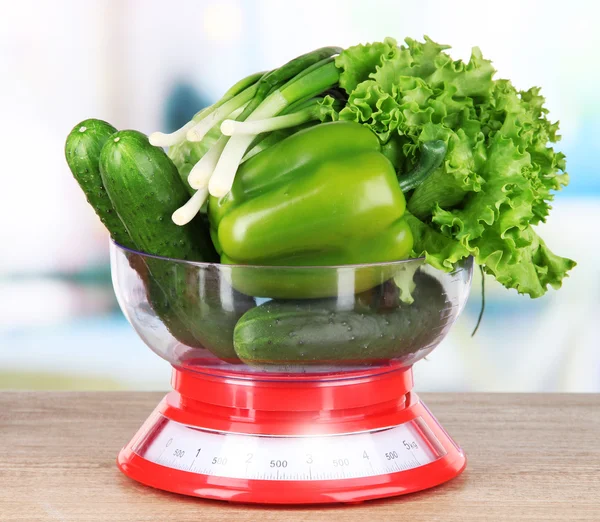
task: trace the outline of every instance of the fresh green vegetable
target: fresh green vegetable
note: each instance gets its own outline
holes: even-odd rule
[[[319,98],[312,98],[300,106],[293,112],[264,120],[245,121],[225,120],[221,125],[221,131],[225,136],[244,135],[249,135],[254,136],[264,133],[298,126],[311,121],[323,120],[322,114],[324,106]],[[332,105],[336,103],[330,96],[328,99]],[[327,110],[332,106],[329,106],[324,109]]]
[[[254,143],[243,158],[242,163],[246,161],[260,152],[267,149],[291,135],[301,130],[314,126],[318,122],[310,122],[291,128],[287,128],[271,132],[265,135],[258,136]]]
[[[310,52],[258,78],[242,96],[250,102],[234,117],[217,118],[221,128],[212,127],[206,136],[192,147],[183,143],[170,152],[182,173],[189,173],[194,164],[198,170],[193,187],[198,191],[177,220],[184,223],[203,207],[207,195],[226,199],[245,163],[278,145],[281,129],[289,131],[307,122],[339,120],[356,122],[370,128],[379,138],[382,153],[393,163],[402,191],[406,193],[412,233],[415,238],[412,256],[425,256],[430,265],[450,271],[458,260],[471,255],[490,274],[507,287],[537,298],[545,293],[548,285],[558,287],[575,262],[552,254],[532,228],[546,219],[554,193],[568,183],[564,155],[550,146],[558,140],[558,124],[549,122],[538,88],[518,92],[508,80],[495,80],[491,62],[483,58],[478,48],[474,48],[469,62],[453,61],[447,53],[448,46],[438,44],[426,37],[423,43],[408,38],[402,47],[392,39],[344,49],[330,48]],[[261,132],[263,146],[247,153]]]
[[[190,186],[188,179],[191,170],[218,141],[222,136],[218,124],[225,118],[238,118],[257,89],[256,83],[265,73],[257,73],[241,80],[231,87],[218,102],[198,112],[189,122],[176,132],[168,135],[158,132],[151,135],[149,139],[152,145],[169,147],[169,156],[177,167],[181,178],[190,194],[194,195],[197,190]],[[212,157],[204,166],[196,166],[200,171],[210,169],[211,173],[228,139],[223,139],[213,152]],[[221,117],[213,113],[229,101],[231,111],[221,111]],[[246,104],[231,103],[232,98],[241,95]],[[187,136],[190,130],[195,137],[193,141],[187,141]],[[196,139],[203,132],[202,140]]]
[[[144,283],[148,300],[157,316],[161,319],[168,331],[180,342],[189,347],[196,348],[206,348],[212,351],[210,346],[205,346],[204,342],[196,337],[190,327],[190,321],[185,319],[190,315],[186,309],[182,310],[181,299],[168,290],[168,285],[170,280],[165,277],[159,282],[154,275],[155,272],[162,276],[162,272],[158,266],[158,262],[152,263],[152,261],[148,264],[152,266],[153,274],[148,273],[143,278]],[[130,258],[142,260],[141,258],[136,258],[134,253]],[[137,263],[138,267],[142,263]],[[144,263],[146,267],[149,265]]]
[[[287,81],[291,79],[298,79],[300,75],[304,75],[320,65],[324,61],[343,50],[338,47],[324,47],[298,57],[290,61],[279,68],[264,75],[258,82],[256,94],[240,118],[243,122],[275,88],[281,87]]]
[[[424,142],[421,147],[420,156],[417,163],[412,171],[404,175],[400,178],[399,185],[401,189],[404,193],[408,192],[416,188],[424,182],[430,174],[442,164],[446,153],[446,146],[444,142],[440,140],[435,140]]]
[[[391,282],[379,287],[379,291],[373,291],[357,296],[351,310],[341,308],[338,299],[322,299],[309,301],[273,300],[247,311],[237,323],[234,333],[235,350],[242,361],[248,364],[266,367],[270,365],[351,364],[373,364],[395,358],[408,358],[420,350],[425,350],[435,342],[444,326],[446,298],[443,288],[436,279],[421,272],[416,273],[412,304],[404,304],[398,297],[398,289]],[[395,295],[390,298],[390,287]]]
[[[187,193],[179,178],[176,168],[162,149],[150,145],[146,136],[138,131],[125,130],[115,133],[102,149],[100,160],[100,169],[104,185],[117,213],[124,224],[137,248],[146,253],[184,260],[201,261],[212,261],[216,259],[215,253],[207,233],[196,221],[185,227],[179,227],[173,224],[171,217],[174,210],[187,201]]]
[[[206,168],[212,173],[211,166],[215,164],[224,147],[225,144],[229,138],[223,137],[218,127],[210,130],[200,142],[183,141],[173,146],[169,147],[168,155],[177,168],[181,179],[189,194],[193,196],[197,189],[191,187],[189,183],[189,176],[193,168],[199,169],[197,166],[207,153],[212,150],[213,154],[217,158],[211,158]],[[214,146],[220,141],[217,147]]]
[[[124,246],[130,248],[134,247],[126,229],[115,211],[103,184],[100,173],[99,160],[101,149],[111,135],[117,131],[113,126],[104,121],[96,119],[86,119],[75,126],[69,134],[65,146],[65,155],[67,163],[74,177],[85,194],[88,201],[115,241]]]
[[[178,227],[171,220],[171,213],[187,200],[187,194],[174,165],[161,149],[150,145],[145,135],[135,131],[120,131],[112,136],[101,151],[100,168],[105,187],[116,210],[138,249],[146,253],[171,258],[194,261],[215,261],[216,255],[206,231],[199,218],[185,227]],[[238,317],[254,303],[251,299],[237,298],[238,308],[228,313],[222,310],[219,301],[219,290],[212,281],[198,281],[199,272],[195,267],[158,258],[148,258],[146,262],[149,270],[148,289],[153,298],[152,302],[156,312],[171,331],[178,333],[177,338],[189,346],[206,348],[216,355],[227,360],[236,360],[232,342],[232,331]]]
[[[210,225],[217,230],[217,248],[231,264],[304,265],[350,264],[361,262],[398,260],[411,249],[410,235],[403,235],[404,243],[397,240],[401,230],[407,230],[401,221],[404,210],[404,196],[400,190],[391,164],[379,151],[379,142],[373,134],[362,126],[341,122],[320,125],[298,132],[245,162],[241,167],[232,191],[222,198],[211,198],[209,208]],[[364,230],[363,223],[370,223],[369,230]]]
[[[240,293],[229,287],[216,267],[202,267],[160,260],[149,260],[148,264],[153,274],[160,274],[159,278],[154,277],[165,291],[170,313],[167,317],[181,318],[187,333],[197,339],[196,344],[184,343],[188,346],[206,349],[221,359],[231,363],[239,363],[233,344],[233,332],[238,319],[247,311],[256,305],[253,298]],[[224,302],[222,295],[228,295]],[[190,356],[198,356],[193,351]]]
[[[423,256],[430,266],[451,271],[461,259],[470,256],[505,286],[538,298],[551,286],[558,287],[575,262],[553,254],[532,228],[546,219],[554,194],[568,183],[564,155],[550,146],[558,140],[558,123],[551,123],[538,88],[518,92],[508,80],[494,80],[494,68],[475,47],[468,63],[450,59],[446,47],[426,38],[424,43],[409,39],[401,47],[392,39],[343,49],[328,47],[309,52],[270,72],[253,74],[234,85],[218,102],[198,113],[189,123],[171,135],[153,133],[151,142],[167,147],[184,185],[177,184],[178,198],[172,198],[172,188],[164,188],[169,205],[178,200],[178,208],[172,208],[172,222],[187,227],[182,244],[208,253],[206,234],[190,234],[202,213],[208,211],[212,238],[223,263],[282,265],[290,266],[361,263]],[[270,291],[279,297],[316,297],[305,276],[297,280],[255,278],[246,291]],[[124,222],[133,219],[134,235],[145,234],[150,247],[169,230],[164,223],[151,221],[166,216],[160,209],[151,216],[143,210],[138,220],[134,215],[141,202],[132,195]],[[350,124],[375,134],[356,142],[334,129],[348,129]],[[323,296],[333,289],[325,280],[319,282]],[[240,289],[241,279],[233,269],[230,279]],[[390,172],[398,179],[392,187]],[[139,186],[143,191],[147,178]]]
[[[409,220],[415,240],[413,256],[425,255],[429,264],[449,271],[457,260],[470,255],[503,285],[534,297],[544,295],[548,285],[559,287],[568,270],[575,265],[574,261],[554,255],[537,235],[532,227],[546,219],[554,193],[568,183],[564,155],[548,145],[557,141],[558,124],[548,121],[543,99],[537,88],[519,92],[508,80],[493,80],[494,69],[489,61],[483,58],[478,48],[474,48],[470,62],[454,61],[443,51],[448,48],[426,38],[424,44],[408,38],[405,46],[398,47],[394,40],[348,48],[335,59],[341,73],[339,83],[348,93],[348,102],[339,115],[340,119],[361,123],[374,131],[380,139],[387,157],[393,161],[400,177],[415,164],[422,144],[432,140],[442,140],[448,148],[444,161],[414,192],[408,200],[408,209],[413,217]]]
[[[363,126],[345,122],[318,125],[292,135],[242,164],[231,192],[219,199],[212,197],[208,206],[212,236],[223,263],[287,266],[319,266],[391,261],[406,258],[412,248],[412,239],[409,227],[403,219],[405,201],[391,163],[379,152],[380,146],[376,136]],[[324,297],[336,289],[318,284],[318,290]],[[314,296],[315,289],[307,286],[300,293]],[[366,289],[361,285],[357,291]]]
[[[88,119],[77,125],[66,138],[65,153],[67,162],[75,178],[79,183],[87,197],[90,204],[100,217],[114,241],[130,249],[137,249],[123,223],[119,217],[107,193],[100,174],[99,160],[102,147],[116,131],[114,127],[101,120]],[[146,285],[147,297],[155,312],[159,316],[173,336],[186,345],[194,347],[200,346],[198,340],[191,335],[187,328],[172,311],[167,297],[152,276],[148,275],[148,268],[142,258],[133,253],[129,257],[130,266],[136,270]]]
[[[228,90],[218,102],[198,112],[191,121],[173,133],[167,134],[156,132],[149,136],[149,141],[153,146],[168,147],[176,145],[185,141],[189,131],[203,119],[207,118],[210,115],[218,108],[242,92],[253,86],[264,74],[264,72],[253,74],[239,81]]]
[[[278,115],[288,106],[298,101],[315,96],[336,84],[339,78],[339,73],[333,61],[326,59],[321,66],[315,68],[305,75],[300,74],[298,77],[272,92],[246,119],[246,121],[260,120]],[[225,196],[231,188],[239,165],[248,148],[253,140],[253,136],[241,135],[232,137],[227,143],[216,165],[213,173],[209,181],[208,187],[210,194],[216,197]]]

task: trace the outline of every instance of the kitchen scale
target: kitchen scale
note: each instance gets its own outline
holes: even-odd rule
[[[122,310],[147,345],[173,365],[172,388],[117,458],[118,466],[125,475],[148,486],[186,495],[240,502],[276,504],[349,503],[409,493],[439,485],[459,475],[467,465],[465,456],[413,390],[412,364],[429,353],[446,334],[467,301],[472,271],[471,260],[450,274],[431,269],[418,260],[375,265],[293,269],[293,276],[277,267],[244,267],[238,275],[235,267],[205,263],[192,263],[148,256],[111,244],[111,261],[114,287]],[[222,318],[239,315],[238,302],[249,298],[233,288],[240,277],[250,282],[249,270],[254,270],[251,287],[267,280],[270,289],[280,276],[289,282],[291,276],[318,280],[322,288],[334,284],[340,309],[347,309],[350,297],[365,284],[365,273],[386,282],[393,273],[412,278],[415,271],[426,273],[429,279],[418,279],[417,285],[435,277],[445,304],[436,312],[436,324],[411,337],[410,351],[399,349],[397,358],[354,362],[329,360],[323,365],[294,360],[287,364],[246,365],[204,348],[182,343],[161,308],[162,318],[155,311],[147,279],[160,263],[178,266],[171,271],[175,287],[184,277],[187,288],[194,288],[202,324],[216,324],[227,335],[228,322]],[[266,302],[269,298],[253,298],[253,306]]]

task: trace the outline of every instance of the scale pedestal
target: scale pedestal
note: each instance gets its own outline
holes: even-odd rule
[[[272,376],[242,375],[216,371],[210,374],[174,369],[172,382],[174,390],[163,399],[132,440],[118,455],[118,466],[127,476],[146,485],[181,494],[239,502],[286,504],[354,502],[409,493],[438,485],[460,474],[466,466],[466,457],[413,391],[412,369],[380,369],[324,376]]]

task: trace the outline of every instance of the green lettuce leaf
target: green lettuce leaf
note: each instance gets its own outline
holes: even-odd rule
[[[452,59],[445,51],[449,47],[435,43],[426,36],[423,43],[407,38],[404,45],[395,48],[392,40],[348,49],[337,56],[336,65],[341,69],[342,87],[348,92],[348,102],[339,114],[339,119],[358,122],[369,127],[381,140],[383,153],[391,160],[399,176],[416,165],[422,142],[439,139],[446,143],[448,152],[442,165],[411,193],[407,194],[408,219],[415,238],[414,256],[425,255],[428,264],[447,271],[459,260],[470,254],[505,286],[534,297],[542,296],[549,285],[557,288],[574,262],[554,255],[531,228],[546,219],[555,193],[568,184],[564,155],[550,146],[559,140],[557,123],[550,122],[538,87],[519,92],[508,80],[494,80],[494,67],[475,47],[468,63]]]
[[[319,119],[321,122],[336,121],[339,119],[339,114],[340,104],[336,99],[329,95],[325,96],[325,97],[318,101],[319,115]]]
[[[502,237],[498,231],[498,227],[491,227],[486,230],[483,236],[472,243],[471,249],[477,263],[484,266],[486,272],[493,275],[502,284],[508,288],[514,288],[520,293],[529,295],[534,298],[544,295],[549,285],[556,289],[560,287],[567,272],[577,264],[573,261],[556,255],[551,252],[540,237],[534,232],[533,227],[529,226],[523,230],[513,229]]]
[[[377,65],[381,64],[383,59],[394,56],[398,51],[396,39],[387,38],[382,42],[378,42],[370,44],[353,46],[346,49],[336,57],[335,62],[336,66],[342,70],[340,78],[339,85],[348,92],[351,92],[358,84],[367,79],[369,74],[374,70]]]
[[[407,211],[404,218],[410,226],[414,241],[412,257],[425,257],[425,262],[440,270],[447,271],[454,269],[456,263],[470,255],[469,251],[457,241],[451,238],[445,236],[417,218]]]

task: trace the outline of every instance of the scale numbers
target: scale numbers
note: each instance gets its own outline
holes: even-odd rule
[[[181,424],[163,417],[162,430],[149,444],[140,444],[133,450],[141,457],[163,466],[192,473],[220,477],[261,480],[292,481],[330,480],[367,477],[400,472],[427,464],[443,456],[446,452],[420,417],[401,425],[370,432],[320,436],[277,436],[251,435],[204,430]]]

